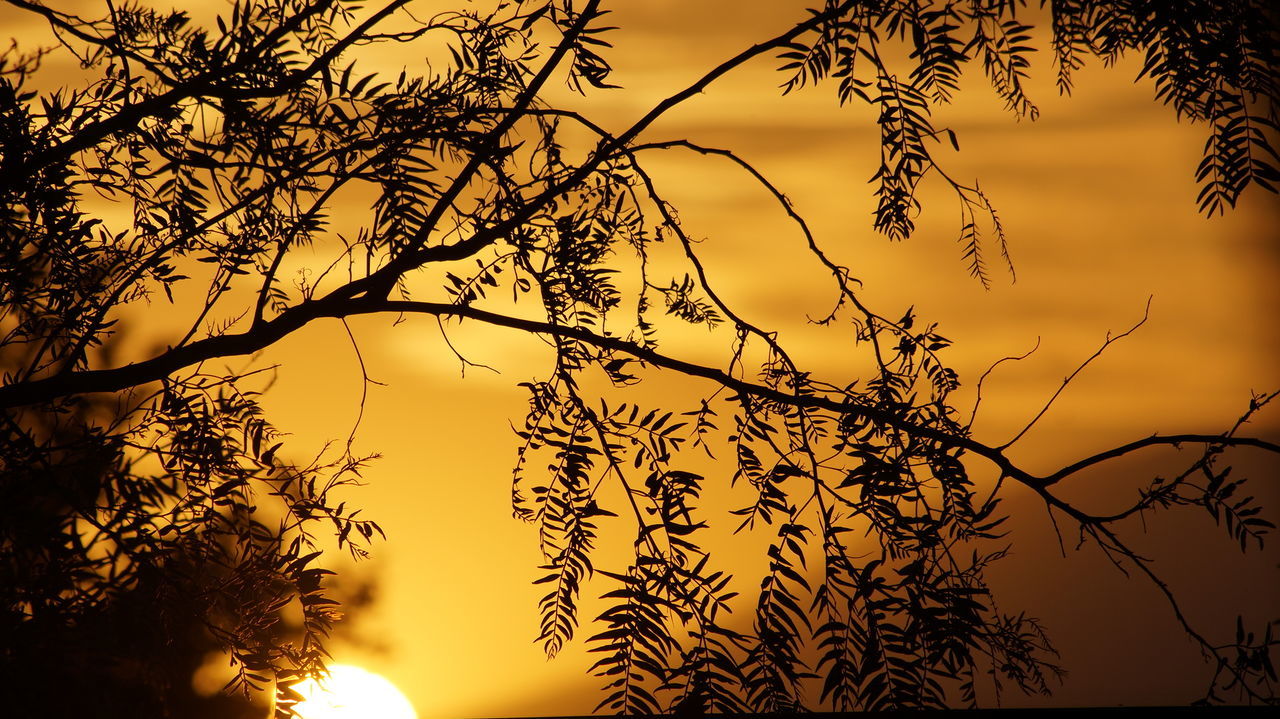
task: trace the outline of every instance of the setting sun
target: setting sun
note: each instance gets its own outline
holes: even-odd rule
[[[297,688],[303,699],[296,707],[297,715],[302,719],[355,719],[359,717],[378,717],[382,719],[417,719],[417,714],[408,700],[396,686],[384,677],[359,667],[348,665],[336,664],[329,667],[329,675],[321,679],[309,679],[301,683]]]

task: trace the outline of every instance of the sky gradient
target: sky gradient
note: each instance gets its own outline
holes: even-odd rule
[[[1040,348],[1024,362],[1004,365],[988,381],[975,435],[992,443],[1011,437],[1105,337],[1133,326],[1151,297],[1150,320],[1082,373],[1014,454],[1035,470],[1155,432],[1223,430],[1244,410],[1251,392],[1278,387],[1276,198],[1253,191],[1225,218],[1197,215],[1193,177],[1204,128],[1175,121],[1129,59],[1110,69],[1095,61],[1079,73],[1074,97],[1059,98],[1045,52],[1031,69],[1041,117],[1034,123],[1014,118],[973,72],[955,104],[938,110],[939,122],[958,131],[962,151],[945,156],[948,172],[964,182],[975,177],[997,205],[1008,232],[1018,281],[998,271],[990,292],[967,275],[956,241],[956,202],[937,181],[925,185],[917,236],[895,244],[871,231],[876,131],[865,108],[839,108],[829,87],[781,97],[771,60],[735,72],[646,132],[645,139],[684,138],[733,149],[767,175],[811,222],[823,246],[851,267],[870,306],[894,316],[912,305],[956,343],[949,356],[970,393],[979,374],[996,359]],[[508,478],[517,442],[507,423],[522,416],[525,395],[514,384],[545,373],[550,356],[539,343],[499,329],[455,327],[450,339],[469,358],[502,371],[462,370],[432,320],[412,319],[392,330],[383,318],[351,323],[373,378],[389,386],[371,388],[357,446],[383,454],[358,495],[391,535],[372,565],[383,587],[371,626],[385,629],[392,651],[385,657],[357,656],[404,687],[425,717],[587,713],[599,699],[596,680],[584,676],[591,660],[579,642],[548,663],[535,643],[538,557],[532,530],[509,517]],[[1198,697],[1207,669],[1150,586],[1124,579],[1094,550],[1066,537],[1064,559],[1042,507],[1013,491],[1013,554],[996,573],[1004,609],[1023,608],[1047,622],[1071,674],[1054,698],[1005,696],[1008,705],[1168,704]],[[674,151],[649,165],[703,251],[723,293],[751,319],[780,330],[807,362],[839,375],[846,342],[803,325],[804,313],[820,314],[833,298],[806,263],[794,261],[804,241],[766,194],[730,163]],[[777,4],[700,3],[653,2],[617,10],[612,37],[615,90],[576,99],[558,89],[552,95],[616,130],[729,55],[768,35],[791,15]],[[1208,631],[1227,632],[1239,610],[1261,621],[1280,593],[1264,572],[1276,566],[1274,550],[1239,561],[1204,516],[1158,516],[1140,545],[1151,548]],[[340,326],[317,325],[266,353],[285,368],[267,400],[276,423],[296,433],[292,446],[345,436],[357,412],[360,376]],[[1079,496],[1103,505],[1130,496],[1162,465],[1160,456],[1147,455],[1079,480]],[[687,382],[655,379],[645,392],[688,402],[701,390]],[[695,328],[680,336],[682,351],[709,352],[705,331]],[[1275,438],[1280,424],[1272,411],[1251,431]],[[489,683],[499,677],[508,690],[493,693]],[[324,370],[312,359],[326,346]]]
[[[1244,412],[1252,392],[1280,390],[1280,251],[1277,198],[1252,189],[1228,215],[1206,218],[1196,212],[1194,173],[1206,133],[1154,101],[1151,82],[1136,83],[1136,57],[1108,69],[1095,61],[1079,72],[1073,97],[1058,96],[1048,53],[1041,52],[1032,68],[1032,96],[1042,114],[1036,122],[1014,118],[974,68],[954,104],[936,109],[935,124],[956,130],[961,150],[939,153],[948,173],[964,183],[977,178],[1004,220],[1017,278],[1001,270],[995,245],[987,245],[995,283],[989,291],[967,274],[957,241],[957,202],[936,178],[924,183],[915,237],[895,243],[872,231],[878,132],[866,107],[838,107],[832,87],[809,88],[783,98],[772,58],[737,70],[654,125],[641,140],[685,139],[735,150],[787,194],[827,251],[863,282],[862,300],[888,317],[912,307],[955,343],[948,355],[963,384],[955,405],[972,407],[976,380],[995,360],[1037,349],[1026,360],[1002,365],[986,382],[974,437],[995,445],[1017,434],[1073,370],[1112,335],[1133,327],[1151,302],[1148,321],[1086,369],[1012,453],[1028,470],[1046,470],[1152,432],[1222,432]],[[536,643],[539,553],[533,529],[510,517],[510,479],[527,393],[516,384],[547,375],[553,354],[538,340],[498,328],[446,324],[453,349],[497,371],[462,367],[433,318],[361,317],[348,322],[372,380],[363,408],[361,370],[347,333],[337,321],[315,322],[262,353],[253,363],[281,368],[263,404],[297,460],[316,455],[331,441],[344,442],[360,417],[354,451],[383,455],[366,473],[367,485],[346,495],[387,531],[372,560],[354,566],[334,556],[333,568],[376,579],[378,601],[357,622],[362,644],[335,644],[335,660],[367,667],[395,681],[425,718],[589,714],[601,697],[581,638],[549,663]],[[1176,704],[1198,698],[1210,673],[1151,585],[1122,577],[1095,549],[1058,535],[1028,491],[1008,493],[1013,554],[992,573],[1001,609],[1038,615],[1057,642],[1070,675],[1052,698],[1005,695],[1005,705]],[[825,314],[835,298],[782,209],[740,169],[722,160],[674,150],[646,159],[655,180],[696,240],[719,292],[748,319],[774,329],[815,372],[844,381],[857,377],[860,360],[848,335],[807,325],[804,317]],[[801,3],[653,0],[615,4],[611,81],[623,87],[579,97],[556,85],[546,99],[579,110],[607,129],[620,129],[721,61],[802,17]],[[1205,515],[1187,511],[1154,517],[1138,545],[1159,560],[1192,621],[1216,637],[1232,630],[1237,612],[1260,624],[1280,602],[1275,545],[1241,558]],[[732,538],[728,509],[742,494],[726,487],[730,470],[707,463],[709,533],[720,560],[750,590],[759,577],[759,540]],[[1075,480],[1070,496],[1091,507],[1120,506],[1156,473],[1174,467],[1167,453],[1140,454]],[[181,301],[133,312],[126,342],[140,354],[192,320]],[[641,390],[646,402],[686,410],[710,389],[690,379],[653,374]],[[725,343],[702,328],[671,327],[664,347],[674,355],[716,363]],[[368,69],[423,71],[421,50],[368,56]],[[353,192],[333,214],[353,223],[370,221],[368,200]],[[1280,438],[1280,413],[1273,407],[1248,429],[1253,436]],[[627,528],[618,523],[596,563],[628,548]],[[587,585],[580,609],[583,620],[596,616],[603,585]],[[1274,480],[1277,466],[1241,452],[1239,466]],[[1273,483],[1262,498],[1269,507],[1280,506],[1280,491]],[[752,597],[742,597],[740,618],[749,623]],[[443,299],[424,279],[421,299]],[[50,77],[75,77],[68,62]]]

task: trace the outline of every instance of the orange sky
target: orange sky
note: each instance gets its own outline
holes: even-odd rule
[[[950,357],[967,388],[993,360],[1040,346],[1031,359],[1001,368],[989,381],[975,438],[996,445],[1014,434],[1106,335],[1132,326],[1152,296],[1150,321],[1088,369],[1013,455],[1033,471],[1158,431],[1222,431],[1243,411],[1251,391],[1280,389],[1278,202],[1254,190],[1226,218],[1197,216],[1193,175],[1205,135],[1153,101],[1150,83],[1134,85],[1136,62],[1105,70],[1096,61],[1079,74],[1074,98],[1057,97],[1045,52],[1033,68],[1040,121],[1016,121],[978,77],[969,77],[958,104],[938,111],[939,122],[958,131],[962,152],[944,155],[949,173],[963,181],[979,178],[1008,228],[1018,282],[999,274],[990,292],[968,277],[956,241],[956,204],[939,185],[926,186],[915,238],[894,244],[870,231],[876,132],[863,108],[837,108],[830,87],[779,98],[771,62],[753,63],[654,126],[644,139],[682,138],[734,149],[768,175],[810,220],[821,241],[864,282],[863,300],[890,317],[912,305],[956,344]],[[371,387],[356,450],[384,455],[367,474],[368,486],[351,495],[389,534],[369,566],[380,582],[380,601],[361,627],[391,647],[384,656],[338,646],[336,658],[382,672],[405,690],[423,717],[588,714],[600,697],[580,642],[549,664],[535,643],[538,549],[531,529],[510,518],[509,479],[516,443],[507,421],[521,419],[527,394],[515,384],[545,374],[549,356],[541,344],[503,330],[457,327],[450,338],[470,358],[496,367],[500,376],[473,369],[464,378],[432,319],[412,319],[393,329],[385,317],[351,321],[372,377],[388,386]],[[995,579],[1004,610],[1024,608],[1046,620],[1072,673],[1052,704],[1177,703],[1196,698],[1207,673],[1153,591],[1138,581],[1125,584],[1090,547],[1061,559],[1042,509],[1013,491],[1015,553]],[[803,326],[803,315],[823,311],[832,296],[796,258],[804,242],[761,190],[727,162],[674,153],[653,159],[653,174],[704,251],[723,294],[751,319],[779,330],[814,367],[841,377],[844,339]],[[654,0],[616,4],[612,81],[626,88],[575,100],[557,89],[555,96],[588,111],[605,127],[621,127],[713,65],[799,15],[786,3]],[[341,324],[323,321],[265,351],[259,362],[283,365],[265,404],[275,425],[294,434],[288,446],[299,458],[349,434],[362,392],[359,371]],[[1237,612],[1280,607],[1280,591],[1271,577],[1251,579],[1244,573],[1275,568],[1276,552],[1237,562],[1228,539],[1170,515],[1156,518],[1148,545],[1209,631],[1228,631]],[[1114,502],[1116,486],[1137,488],[1150,477],[1142,461],[1081,479],[1083,501]],[[662,378],[644,388],[648,400],[694,401],[696,384]],[[706,353],[706,331],[693,328],[668,345]],[[1250,433],[1280,435],[1280,414],[1272,410]],[[369,209],[354,204],[340,209],[357,217]],[[1266,489],[1272,506],[1280,505],[1280,490]],[[400,58],[412,73],[420,58]],[[1010,704],[1045,702],[1010,696]]]
[[[1145,84],[1133,86],[1134,62],[1106,72],[1095,63],[1080,74],[1075,98],[1058,98],[1044,60],[1035,67],[1039,122],[1015,121],[980,79],[940,116],[960,133],[962,152],[947,161],[957,179],[980,178],[1009,228],[1019,281],[1001,277],[989,293],[967,276],[955,243],[955,201],[931,187],[915,238],[895,245],[870,231],[873,128],[861,108],[838,109],[828,89],[780,99],[769,62],[740,71],[654,127],[648,139],[686,138],[735,149],[774,179],[865,284],[864,297],[891,316],[912,304],[957,343],[951,359],[969,383],[993,360],[1041,345],[1031,360],[1002,368],[989,383],[978,438],[1002,442],[1031,417],[1067,373],[1096,349],[1108,331],[1123,331],[1140,318],[1148,296],[1154,296],[1150,322],[1085,372],[1015,454],[1031,468],[1042,468],[1156,431],[1218,431],[1239,416],[1252,391],[1277,387],[1277,286],[1276,201],[1254,191],[1232,215],[1206,220],[1196,214],[1193,173],[1203,141],[1201,128],[1176,124]],[[502,330],[458,328],[453,340],[471,359],[494,365],[502,375],[471,370],[464,379],[431,320],[412,320],[392,331],[383,319],[354,324],[373,376],[390,387],[372,389],[359,446],[384,454],[360,495],[391,536],[376,560],[385,590],[377,618],[394,639],[394,654],[385,658],[360,657],[404,686],[425,717],[588,713],[600,698],[580,643],[549,664],[535,644],[538,555],[531,529],[509,518],[508,479],[516,442],[507,421],[523,416],[524,392],[513,386],[544,371],[548,356],[539,345]],[[1005,609],[1026,608],[1048,621],[1072,674],[1054,699],[1006,697],[1012,704],[1178,703],[1198,697],[1205,669],[1149,586],[1120,582],[1094,549],[1059,557],[1043,510],[1020,497],[1013,555],[1000,575]],[[672,153],[652,167],[721,278],[721,289],[753,319],[783,330],[816,366],[840,372],[833,339],[795,321],[830,301],[824,288],[790,260],[803,241],[763,193],[727,163]],[[609,127],[620,127],[721,59],[768,34],[770,18],[734,2],[703,3],[692,18],[685,4],[667,1],[618,10],[614,81],[627,88],[573,101]],[[270,398],[274,419],[303,438],[343,435],[355,416],[360,381],[337,326],[317,326],[268,354],[287,365]],[[1271,578],[1250,581],[1242,572],[1272,568],[1275,561],[1235,562],[1228,543],[1194,517],[1192,527],[1153,531],[1154,543],[1196,614],[1227,631],[1238,609],[1276,607],[1280,594]],[[1146,482],[1146,467],[1132,463],[1119,473],[1087,479],[1092,485]],[[313,356],[318,343],[333,343],[331,373],[319,393]],[[1239,588],[1240,596],[1197,592],[1225,581]],[[1275,435],[1280,425],[1273,411],[1257,433]],[[704,330],[689,330],[688,343],[706,342]],[[645,391],[690,392],[654,383]]]

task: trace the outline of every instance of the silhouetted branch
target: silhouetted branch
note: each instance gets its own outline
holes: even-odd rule
[[[1063,380],[1061,384],[1041,409],[1030,422],[1011,439],[1000,446],[1001,450],[1011,446],[1024,436],[1048,411],[1055,401],[1070,384],[1078,374],[1102,354],[1113,343],[1128,336],[1142,326],[1149,317],[1151,298],[1148,298],[1142,319],[1127,330],[1113,337],[1108,332],[1103,344],[1098,350],[1083,362],[1069,375]]]

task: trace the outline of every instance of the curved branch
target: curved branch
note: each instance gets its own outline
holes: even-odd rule
[[[548,203],[584,181],[604,162],[623,153],[641,133],[671,109],[704,91],[715,80],[760,55],[785,46],[823,22],[846,11],[861,0],[847,0],[838,6],[814,15],[786,32],[750,47],[722,63],[685,88],[661,101],[623,132],[610,139],[601,141],[597,149],[566,177],[525,202],[506,219],[489,228],[453,245],[426,247],[402,254],[354,286],[358,292],[346,296],[351,297],[358,293],[368,291],[385,297],[399,276],[424,262],[431,253],[444,250],[461,258],[472,256],[502,237],[508,236],[531,218]],[[535,114],[530,107],[523,112],[513,109],[504,123],[510,125],[523,114]]]
[[[1116,447],[1080,460],[1040,479],[1041,486],[1050,486],[1090,466],[1151,446],[1171,446],[1176,447],[1182,444],[1196,444],[1230,446],[1248,446],[1280,454],[1280,445],[1266,440],[1248,437],[1230,437],[1222,435],[1192,434],[1162,435],[1157,434]]]
[[[1155,435],[1088,457],[1042,478],[1016,466],[999,447],[988,446],[962,434],[953,434],[910,421],[889,411],[817,395],[798,395],[747,381],[714,368],[668,356],[624,339],[595,333],[580,327],[564,326],[452,304],[402,300],[379,300],[368,297],[350,299],[337,292],[326,297],[299,305],[244,333],[211,337],[171,350],[148,360],[110,369],[81,371],[50,378],[0,387],[0,408],[20,407],[78,394],[117,391],[157,381],[184,368],[210,359],[250,354],[262,350],[316,319],[383,313],[420,314],[457,317],[528,332],[581,341],[606,350],[625,353],[654,366],[709,380],[738,393],[797,407],[858,416],[946,446],[969,451],[994,463],[1004,475],[1033,488],[1051,503],[1086,524],[1090,518],[1051,494],[1046,487],[1084,468],[1148,446],[1193,443],[1228,446],[1251,446],[1280,454],[1280,445],[1257,438],[1199,434]]]

